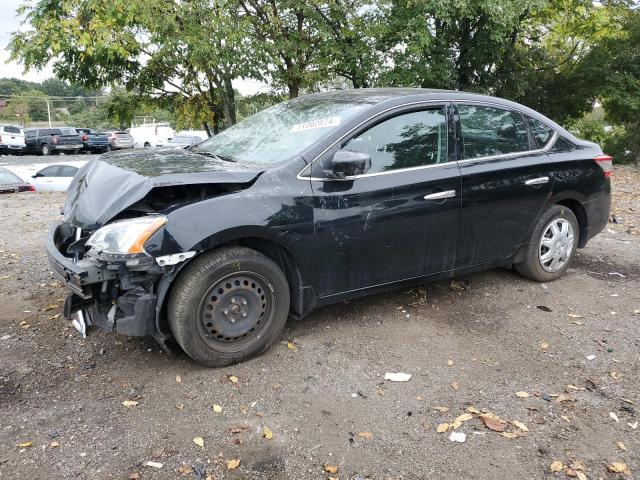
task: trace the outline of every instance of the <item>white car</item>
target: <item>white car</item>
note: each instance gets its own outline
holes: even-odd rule
[[[175,136],[174,130],[170,127],[166,125],[156,124],[151,124],[132,127],[127,131],[133,139],[135,148],[146,148],[166,146],[171,138]]]
[[[26,149],[24,130],[20,127],[12,125],[0,125],[0,154],[12,154],[23,153]]]
[[[30,183],[34,187],[36,192],[67,191],[72,180],[78,169],[78,167],[67,165],[56,164],[45,167],[32,176]]]

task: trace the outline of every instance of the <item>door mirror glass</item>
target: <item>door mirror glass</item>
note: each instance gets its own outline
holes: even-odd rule
[[[347,177],[364,174],[371,168],[371,158],[369,154],[344,149],[346,150],[340,150],[335,153],[331,161],[331,176],[334,178],[343,179]]]

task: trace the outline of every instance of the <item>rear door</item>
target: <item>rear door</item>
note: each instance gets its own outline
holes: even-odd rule
[[[315,260],[315,270],[319,296],[323,297],[448,270],[454,267],[460,204],[460,173],[451,153],[449,133],[453,124],[446,104],[399,109],[370,121],[331,148],[313,164],[311,181],[314,194],[314,221],[318,250]],[[339,148],[370,154],[372,166],[366,173],[340,180],[326,178],[325,173],[334,154]]]
[[[523,114],[502,105],[462,102],[456,105],[458,133],[462,144],[459,161],[462,183],[461,228],[458,243],[456,267],[458,268],[497,261],[511,257],[526,240],[535,220],[543,207],[552,189],[554,176],[553,165],[544,148],[539,147],[529,132]]]

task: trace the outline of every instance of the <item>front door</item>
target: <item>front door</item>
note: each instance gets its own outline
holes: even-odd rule
[[[460,178],[457,163],[451,160],[449,134],[453,124],[445,105],[409,109],[400,108],[366,124],[334,146],[313,164],[311,179],[314,195],[314,225],[319,247],[315,260],[315,274],[319,280],[318,295],[323,297],[453,269],[455,262],[455,252],[460,209]],[[364,174],[337,180],[327,178],[326,172],[333,155],[339,148],[368,154],[371,158],[371,168]]]
[[[459,119],[457,123],[462,139],[461,157],[459,162],[462,179],[462,197],[461,226],[456,264],[458,268],[492,262],[511,257],[526,240],[535,220],[545,204],[553,185],[553,165],[545,150],[529,132],[523,116],[519,112],[495,106],[467,104],[459,104],[457,108]]]

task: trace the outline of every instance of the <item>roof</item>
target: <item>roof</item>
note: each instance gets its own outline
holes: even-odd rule
[[[304,96],[299,98],[307,98],[330,99],[363,103],[368,103],[375,104],[395,98],[413,96],[440,98],[463,97],[469,99],[485,100],[495,98],[484,95],[453,90],[418,88],[411,88],[399,87],[397,88],[370,88],[354,89],[336,90],[319,92]]]

